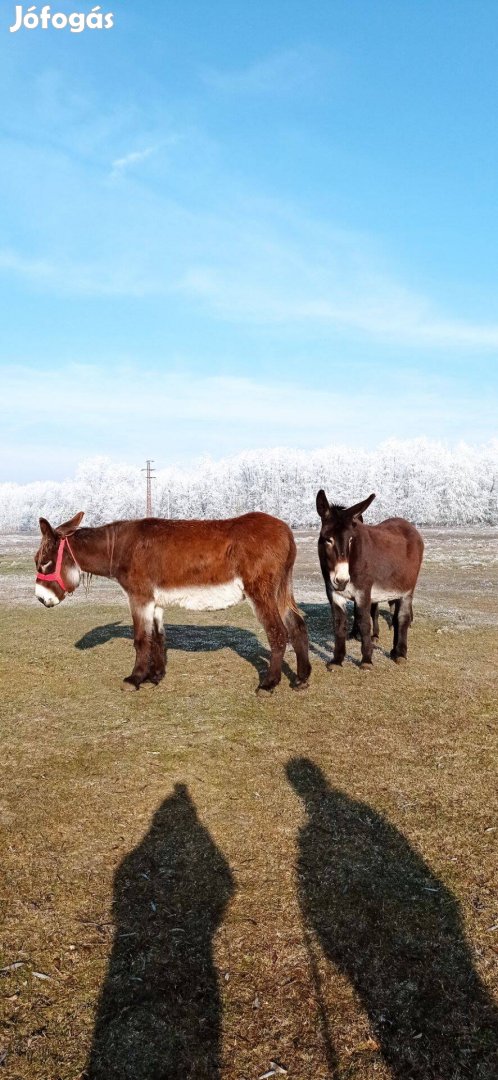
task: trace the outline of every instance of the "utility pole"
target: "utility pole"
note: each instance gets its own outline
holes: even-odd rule
[[[142,469],[141,471],[146,473],[146,517],[152,517],[152,480],[156,479],[153,474],[155,470],[152,467],[153,463],[153,459],[147,459],[146,464],[146,469]]]

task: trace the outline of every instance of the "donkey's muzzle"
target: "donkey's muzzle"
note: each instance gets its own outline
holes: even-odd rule
[[[345,589],[348,584],[350,579],[348,578],[346,579],[341,579],[339,580],[335,579],[332,581],[332,585],[335,590],[341,592]]]
[[[41,584],[37,583],[35,586],[35,594],[38,600],[47,608],[55,607],[60,603],[59,598],[50,590]]]

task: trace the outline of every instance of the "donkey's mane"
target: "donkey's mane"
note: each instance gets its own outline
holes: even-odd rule
[[[335,515],[340,518],[342,517],[345,512],[347,512],[348,508],[341,504],[330,504],[330,512],[332,516]],[[362,514],[358,514],[356,518],[363,523],[363,518]]]

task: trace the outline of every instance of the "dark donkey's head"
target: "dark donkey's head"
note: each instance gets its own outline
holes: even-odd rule
[[[36,597],[47,607],[52,607],[62,602],[67,593],[72,593],[80,583],[81,571],[71,548],[69,537],[73,535],[83,519],[84,512],[80,512],[72,519],[54,529],[45,518],[39,518],[42,540],[35,557],[35,563],[37,571],[35,590]]]
[[[342,591],[347,585],[350,579],[349,559],[351,546],[353,542],[356,529],[363,513],[375,498],[375,494],[349,508],[345,508],[336,504],[330,505],[324,491],[320,490],[317,495],[316,504],[318,513],[322,522],[319,544],[324,545],[332,587],[337,590]]]

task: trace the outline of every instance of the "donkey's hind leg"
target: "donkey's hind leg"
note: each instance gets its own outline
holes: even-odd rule
[[[267,672],[261,680],[257,690],[272,691],[277,686],[281,679],[282,663],[288,639],[288,632],[280,615],[275,598],[259,592],[248,593],[249,598],[253,603],[258,617],[266,632],[270,646],[271,653],[269,666]]]
[[[353,601],[353,621],[350,638],[354,639],[361,640],[360,626],[358,608],[356,602],[357,601]]]
[[[412,595],[408,594],[395,601],[395,606],[393,618],[393,646],[390,656],[396,663],[407,659],[407,641],[408,629],[412,620]]]
[[[307,630],[305,622],[303,618],[299,612],[293,608],[289,607],[284,617],[284,622],[287,629],[290,642],[296,654],[297,664],[297,679],[292,687],[295,689],[303,689],[307,687],[309,678],[311,671],[311,665],[309,659],[309,643]]]
[[[148,680],[152,683],[156,685],[164,678],[166,667],[165,636],[163,618],[163,608],[156,606],[154,610],[150,662],[148,676]]]
[[[393,647],[390,656],[394,659],[397,654],[397,650],[399,634],[399,611],[400,601],[396,600],[389,604],[391,611],[391,616],[393,632]]]

